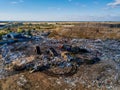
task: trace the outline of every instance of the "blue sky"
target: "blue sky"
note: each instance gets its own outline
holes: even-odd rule
[[[0,0],[0,20],[11,20],[32,21],[120,21],[120,0]]]

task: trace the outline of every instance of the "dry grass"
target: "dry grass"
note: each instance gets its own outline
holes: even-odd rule
[[[79,38],[94,39],[120,39],[120,27],[118,26],[114,26],[116,25],[120,25],[117,23],[99,23],[87,22],[85,23],[73,23],[72,22],[73,26],[70,25],[70,27],[68,26],[66,27],[65,25],[61,25],[61,29],[60,27],[59,30],[57,30],[53,31],[51,35],[50,36],[50,37],[54,37],[59,35],[59,36],[63,37],[72,38]],[[112,24],[113,26],[113,27],[111,26]]]

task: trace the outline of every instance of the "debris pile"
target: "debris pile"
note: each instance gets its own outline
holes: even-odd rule
[[[112,89],[115,85],[120,84],[120,81],[118,80],[120,77],[120,42],[116,40],[98,40],[78,39],[68,40],[64,39],[58,40],[54,39],[50,39],[45,37],[46,38],[39,39],[35,39],[32,41],[19,42],[12,44],[8,45],[6,44],[0,47],[1,54],[0,63],[0,73],[1,73],[5,70],[7,74],[3,75],[3,76],[12,74],[10,73],[13,72],[24,71],[26,70],[31,72],[29,73],[40,71],[50,76],[58,77],[56,84],[62,85],[60,84],[63,82],[69,85],[71,89],[75,88],[78,84],[78,83],[82,84],[87,88],[94,88],[92,87]],[[23,82],[24,83],[28,82],[25,80],[18,81],[19,86],[20,85],[24,85]],[[0,78],[2,78],[2,74],[0,74]]]

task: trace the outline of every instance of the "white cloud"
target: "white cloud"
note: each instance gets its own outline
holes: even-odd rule
[[[48,7],[48,10],[57,11],[55,10],[59,11],[63,9],[59,7]]]
[[[17,4],[25,2],[22,0],[15,0],[17,1],[12,1],[11,4]]]
[[[107,4],[107,5],[113,8],[120,6],[120,0],[113,0],[115,1]]]
[[[23,14],[19,13],[14,13],[10,12],[12,13],[7,14],[9,13],[2,13],[0,14],[1,20],[12,21],[10,20],[17,21],[120,21],[120,14],[115,15],[111,14],[113,15],[109,14],[94,15],[85,15],[87,14],[79,15],[57,15],[51,14],[48,16],[47,14],[35,13],[21,13]]]

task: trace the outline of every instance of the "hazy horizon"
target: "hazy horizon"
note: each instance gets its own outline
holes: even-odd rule
[[[0,0],[0,9],[1,7],[0,16],[0,21],[120,21],[120,11],[119,13],[120,5],[120,0],[84,0]]]

